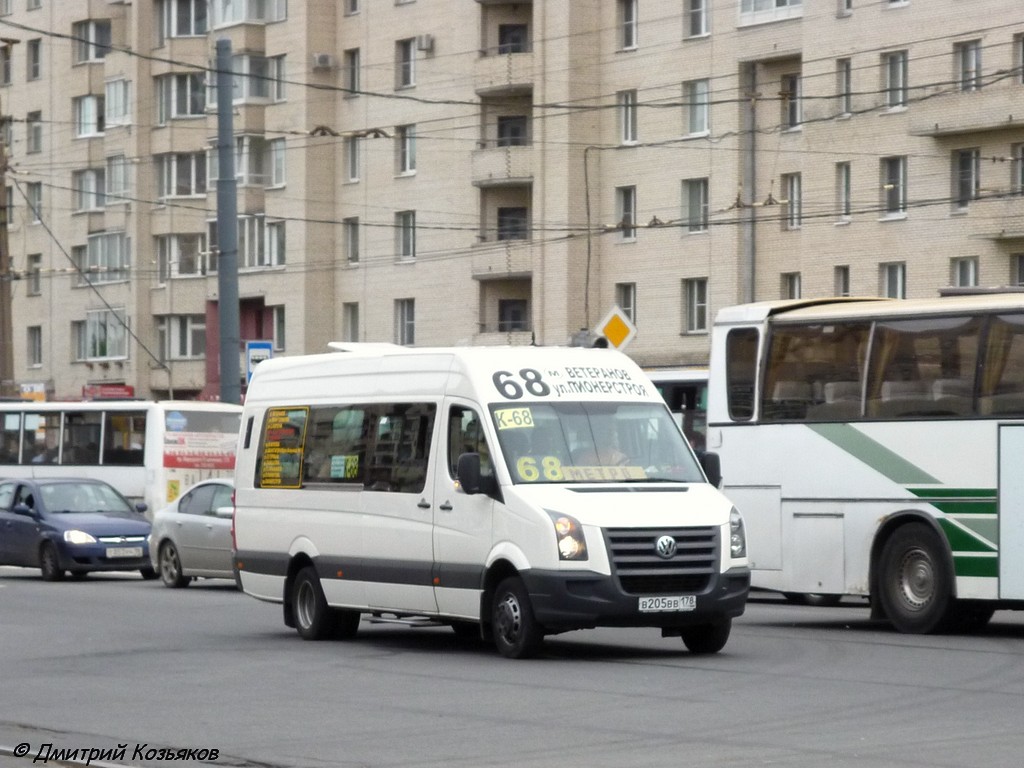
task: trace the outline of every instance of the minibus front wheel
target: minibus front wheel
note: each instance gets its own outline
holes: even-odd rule
[[[495,644],[499,652],[505,657],[516,659],[531,657],[539,651],[543,642],[544,634],[541,626],[535,619],[526,588],[521,579],[517,577],[508,577],[500,582],[495,592],[492,607],[492,627]]]
[[[330,638],[347,639],[356,635],[361,615],[355,611],[329,608],[319,578],[314,567],[310,565],[301,569],[295,578],[292,591],[292,603],[296,629],[302,638],[308,640],[321,640]]]

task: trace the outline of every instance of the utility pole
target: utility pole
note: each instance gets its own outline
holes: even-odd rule
[[[233,77],[231,59],[231,40],[223,38],[216,41],[218,132],[217,231],[218,239],[218,259],[220,396],[222,402],[237,404],[241,403],[241,366],[240,309],[238,279],[237,184],[235,176],[233,128]]]
[[[13,354],[12,264],[10,256],[8,234],[8,219],[9,205],[6,182],[6,175],[8,160],[6,141],[0,140],[0,396],[15,396],[15,384]],[[5,45],[9,47],[9,42],[5,41]]]

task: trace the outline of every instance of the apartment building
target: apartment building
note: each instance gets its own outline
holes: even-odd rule
[[[638,329],[626,351],[646,366],[700,363],[707,359],[709,325],[717,308],[742,301],[841,294],[928,296],[946,288],[1024,285],[1024,19],[1015,0],[574,0],[567,2],[475,0],[0,0],[0,125],[6,147],[14,380],[22,389],[68,399],[105,388],[143,396],[215,398],[219,391],[218,172],[215,45],[231,41],[241,337],[272,342],[275,355],[324,351],[331,340],[386,341],[402,344],[562,344],[618,306]]]

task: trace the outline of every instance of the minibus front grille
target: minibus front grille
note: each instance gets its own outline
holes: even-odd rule
[[[613,570],[624,592],[636,595],[698,593],[706,591],[713,575],[719,571],[720,544],[718,527],[679,528],[606,529],[606,538]],[[675,552],[669,558],[659,554],[658,541],[667,536],[675,540]]]

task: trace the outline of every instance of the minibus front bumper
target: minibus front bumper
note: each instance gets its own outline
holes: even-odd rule
[[[641,600],[658,595],[626,593],[616,577],[598,574],[534,569],[520,572],[530,596],[535,617],[550,633],[601,626],[620,627],[683,627],[713,623],[743,615],[750,586],[750,572],[748,567],[737,567],[726,572],[712,575],[705,589],[693,595],[695,601],[691,608],[689,600],[674,600],[687,595],[667,594],[665,604],[680,606],[666,610],[641,610]]]

